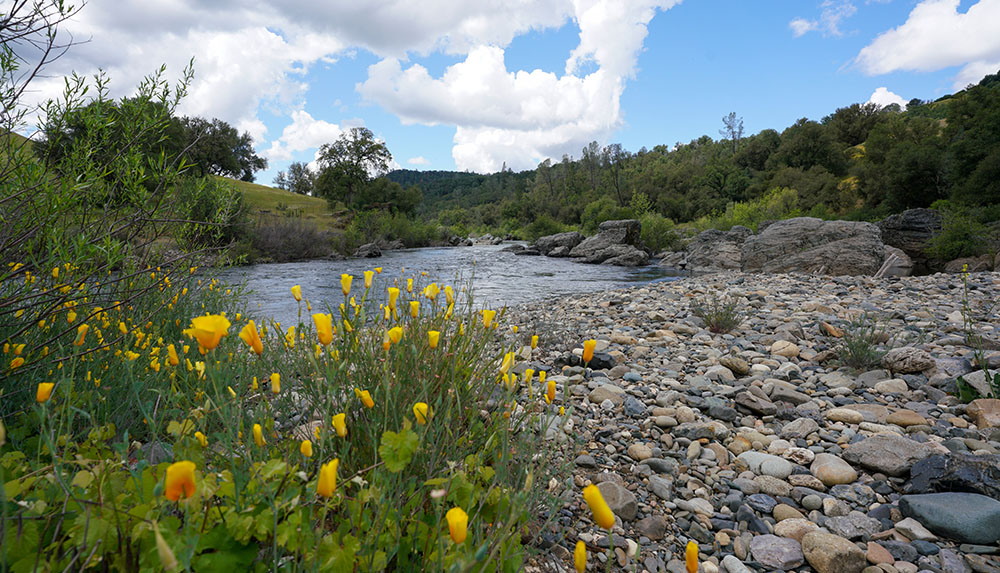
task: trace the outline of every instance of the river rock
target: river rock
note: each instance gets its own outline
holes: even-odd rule
[[[886,423],[897,425],[903,427],[907,427],[915,425],[926,425],[927,421],[923,416],[911,410],[900,410],[890,414],[886,419]]]
[[[876,435],[850,445],[844,452],[842,457],[847,461],[892,476],[900,476],[908,474],[911,467],[917,462],[935,453],[935,449],[928,445],[914,441],[894,433]]]
[[[798,346],[792,342],[783,340],[776,340],[771,347],[771,352],[773,355],[787,357],[789,358],[798,356],[800,350]]]
[[[634,494],[620,485],[611,481],[606,481],[598,484],[598,488],[613,513],[624,521],[630,521],[636,518],[638,510],[638,506],[636,498]]]
[[[936,534],[965,543],[982,544],[993,544],[1000,541],[1000,501],[979,494],[960,492],[906,495],[899,499],[899,508],[903,515],[914,518]]]
[[[1000,399],[986,398],[980,398],[972,401],[966,409],[966,413],[970,415],[979,428],[1000,428]]]
[[[1000,372],[1000,370],[989,370],[989,379],[987,380],[986,374],[981,368],[962,376],[962,379],[969,385],[982,397],[987,397],[992,396],[993,391],[989,381],[992,381]]]
[[[1000,500],[1000,455],[977,455],[961,452],[955,452],[944,455],[932,455],[914,464],[908,484],[910,493],[928,493],[954,491],[963,491],[982,494]]]
[[[823,532],[817,531],[806,534],[802,539],[801,546],[803,555],[810,565],[819,573],[859,573],[864,570],[867,564],[864,552],[851,542],[839,536]]]
[[[734,399],[736,404],[745,408],[756,414],[763,416],[769,416],[774,415],[777,411],[777,407],[770,401],[755,395],[749,392],[744,391],[737,394]]]
[[[741,248],[744,272],[785,273],[794,272],[836,275],[873,275],[879,270],[886,256],[878,227],[870,223],[847,221],[829,221],[808,217],[797,217],[773,223],[757,235],[748,237]]]
[[[849,424],[859,424],[864,421],[864,417],[862,413],[852,409],[842,408],[835,408],[825,412],[824,417],[829,420],[837,422],[841,422]]]
[[[819,429],[818,423],[810,418],[797,418],[797,419],[784,425],[779,433],[782,438],[790,439],[805,438]]]
[[[750,365],[743,359],[733,355],[726,355],[719,358],[719,363],[727,368],[739,377],[747,375],[750,371]]]
[[[544,255],[551,256],[568,256],[570,251],[584,240],[584,236],[578,232],[573,231],[540,237],[534,243],[534,248]],[[557,254],[553,254],[554,249],[563,249]]]
[[[936,363],[932,356],[924,350],[909,346],[889,350],[883,357],[881,362],[883,367],[893,372],[905,374],[921,372],[935,367]]]
[[[603,384],[589,393],[588,398],[591,403],[599,404],[606,400],[610,400],[616,407],[620,406],[624,403],[626,394],[624,389],[611,384]]]
[[[803,553],[799,543],[792,539],[784,538],[769,534],[755,537],[750,541],[750,550],[755,560],[770,570],[788,570],[800,566],[803,562]]]
[[[795,518],[782,520],[774,525],[774,533],[779,536],[794,539],[801,542],[802,538],[808,533],[819,530],[819,526],[807,519],[802,519]]]
[[[729,437],[731,432],[724,424],[714,421],[709,422],[689,422],[680,424],[672,429],[671,432],[675,437],[686,438],[692,440],[705,439],[709,439],[717,441],[722,441]]]
[[[663,516],[656,515],[652,516],[648,516],[640,520],[634,525],[637,532],[653,541],[657,541],[663,538],[667,532],[668,524],[667,520]]]
[[[754,451],[748,451],[738,455],[737,458],[745,463],[753,473],[760,475],[765,475],[777,478],[782,480],[788,477],[793,471],[793,466],[789,461],[777,456]]]
[[[850,464],[844,461],[839,457],[828,453],[818,453],[810,466],[810,472],[828,487],[833,485],[853,483],[857,478],[857,473]]]

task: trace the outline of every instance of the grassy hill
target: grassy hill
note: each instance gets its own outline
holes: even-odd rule
[[[220,178],[233,185],[243,193],[246,202],[256,214],[286,215],[311,222],[321,229],[326,230],[342,229],[344,225],[344,219],[348,216],[347,210],[331,211],[326,200],[319,198],[296,194],[289,191],[273,188],[258,184],[221,177]]]

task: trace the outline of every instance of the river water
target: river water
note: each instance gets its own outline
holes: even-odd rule
[[[375,279],[384,291],[388,279],[419,277],[421,272],[429,274],[419,282],[453,285],[456,289],[470,281],[476,307],[498,308],[554,296],[619,288],[661,280],[673,280],[664,270],[654,265],[634,268],[583,264],[570,259],[533,256],[518,256],[501,250],[507,245],[479,245],[475,246],[409,249],[384,252],[381,258],[335,261],[321,260],[253,265],[223,270],[218,278],[230,285],[246,284],[252,315],[258,318],[276,320],[285,324],[296,323],[298,306],[290,292],[292,285],[301,285],[303,297],[311,300],[314,311],[325,310],[327,303],[334,308],[343,301],[340,280],[342,272],[354,275],[354,294],[363,292],[363,272],[381,266],[384,272]]]

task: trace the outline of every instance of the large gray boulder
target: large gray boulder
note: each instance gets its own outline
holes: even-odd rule
[[[918,274],[925,274],[928,270],[929,259],[925,252],[931,238],[942,229],[942,215],[933,209],[908,209],[901,213],[890,216],[878,223],[882,236],[883,243],[901,250],[911,258],[914,264],[913,273]]]
[[[582,259],[582,262],[594,264],[605,263],[632,266],[645,265],[648,261],[648,256],[639,248],[641,224],[639,220],[627,220],[605,221],[599,225],[599,233],[581,242],[568,253],[570,257]]]
[[[684,265],[684,269],[698,273],[717,272],[727,270],[740,270],[742,266],[741,248],[747,238],[754,234],[750,229],[742,226],[735,226],[726,232],[713,229],[704,231],[695,237],[686,247],[687,256]]]
[[[748,237],[741,248],[743,270],[747,272],[760,272],[779,273],[786,272],[821,273],[831,275],[871,275],[877,272],[885,259],[885,250],[878,227],[871,223],[847,221],[824,221],[817,218],[799,217],[776,222],[770,225],[760,234]]]
[[[534,242],[534,248],[542,254],[550,256],[568,256],[569,251],[581,243],[584,239],[583,235],[576,231],[572,231],[541,237]]]

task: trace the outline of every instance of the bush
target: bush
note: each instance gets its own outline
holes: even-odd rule
[[[882,344],[888,342],[889,337],[877,318],[865,312],[856,319],[850,322],[846,326],[837,351],[838,357],[841,364],[857,370],[865,370],[879,366],[887,350],[882,348]]]
[[[542,214],[535,219],[532,223],[525,227],[523,234],[528,240],[533,241],[541,237],[567,231],[568,227],[554,220],[548,214]]]
[[[727,296],[720,297],[715,295],[694,301],[691,307],[691,313],[702,319],[709,330],[715,333],[727,333],[738,327],[742,322],[746,314],[739,306],[739,302],[736,298]]]
[[[727,207],[725,213],[709,217],[703,217],[694,223],[702,230],[712,228],[722,230],[728,230],[737,225],[745,226],[756,232],[760,223],[800,216],[801,212],[798,207],[798,194],[796,190],[788,188],[775,188],[762,197],[746,202],[730,203]]]
[[[641,216],[640,220],[641,224],[641,239],[645,246],[655,253],[667,250],[678,250],[681,246],[681,241],[680,237],[674,228],[674,222],[655,212],[649,212]]]
[[[612,199],[608,197],[604,197],[588,204],[584,209],[581,219],[582,230],[589,235],[596,232],[600,223],[609,220],[616,220],[633,218],[633,214],[630,208],[626,207],[621,207]]]
[[[959,209],[942,210],[943,217],[942,230],[930,240],[925,253],[934,258],[947,261],[965,257],[972,257],[984,254],[987,250],[987,232],[985,226],[976,221],[973,217]]]
[[[280,216],[260,216],[250,239],[254,257],[261,257],[278,262],[311,259],[329,256],[335,247],[331,233],[320,229],[314,224],[305,220]]]
[[[185,177],[180,180],[174,189],[178,217],[187,221],[183,223],[179,231],[179,236],[184,246],[191,248],[224,246],[240,240],[247,236],[251,224],[244,200],[243,193],[223,179],[211,176],[197,178]]]

